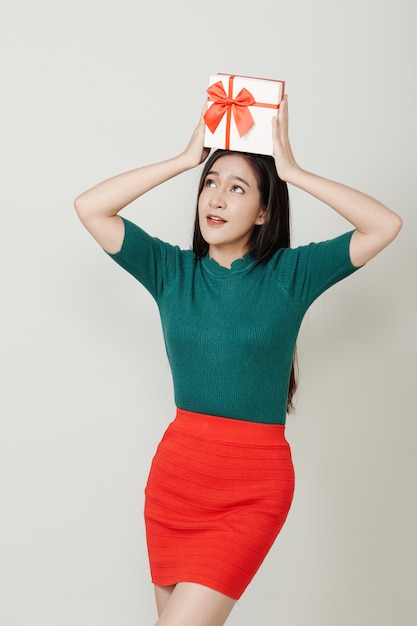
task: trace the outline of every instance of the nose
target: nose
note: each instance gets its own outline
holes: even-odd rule
[[[221,191],[222,190],[217,189],[210,198],[209,205],[213,208],[224,208],[225,204],[224,196],[223,195]]]

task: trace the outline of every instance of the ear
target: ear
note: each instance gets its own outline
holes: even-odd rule
[[[267,210],[266,208],[262,208],[259,212],[258,217],[255,223],[257,225],[262,225],[265,223],[266,219]]]

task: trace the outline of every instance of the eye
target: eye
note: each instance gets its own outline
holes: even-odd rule
[[[214,180],[210,178],[207,178],[205,182],[205,187],[211,188],[215,188],[216,185],[215,184]]]
[[[242,187],[238,185],[233,185],[231,189],[234,193],[244,193],[244,191]]]

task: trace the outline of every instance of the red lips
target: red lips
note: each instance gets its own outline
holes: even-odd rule
[[[226,222],[228,222],[218,215],[214,214],[208,214],[206,217],[207,222],[211,225],[213,226],[225,224]]]

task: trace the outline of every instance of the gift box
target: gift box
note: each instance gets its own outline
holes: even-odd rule
[[[272,132],[271,117],[276,115],[285,90],[285,81],[219,73],[210,76],[208,89],[207,110],[204,117],[206,122],[205,139],[204,143],[205,147],[272,155]]]

